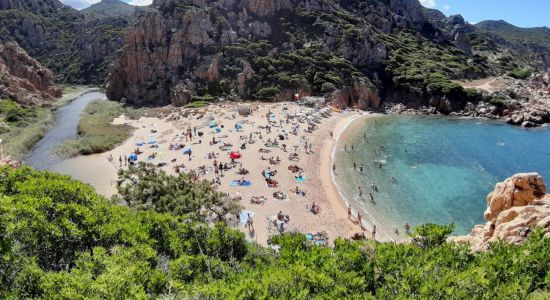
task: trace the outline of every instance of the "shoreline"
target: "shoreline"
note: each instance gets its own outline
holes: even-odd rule
[[[347,209],[350,205],[352,216],[356,220],[349,220],[360,227],[365,232],[365,236],[370,237],[370,232],[372,232],[372,224],[376,225],[377,231],[375,239],[382,242],[399,242],[389,234],[388,228],[384,225],[376,220],[374,216],[366,210],[353,208],[352,202],[347,199],[338,186],[335,176],[338,176],[332,170],[330,166],[334,163],[338,144],[342,135],[348,128],[351,125],[355,122],[369,118],[381,115],[377,113],[361,112],[361,114],[345,119],[345,124],[338,131],[331,148],[330,157],[330,163],[327,170],[329,171],[332,188],[338,197],[338,202],[342,204],[346,210],[346,217],[347,215]],[[364,216],[360,225],[356,223],[357,219],[356,217],[359,212]]]

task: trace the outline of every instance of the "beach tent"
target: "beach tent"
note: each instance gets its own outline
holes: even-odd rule
[[[239,130],[243,128],[243,127],[240,123],[236,123],[238,124],[235,124],[235,128]]]
[[[212,121],[209,123],[209,127],[212,128],[216,127],[218,125],[216,121]]]
[[[229,157],[232,159],[237,159],[241,158],[241,154],[238,152],[231,152]]]
[[[191,148],[189,146],[185,146],[187,147],[184,147],[182,151],[183,151],[183,154],[188,154],[192,152]]]

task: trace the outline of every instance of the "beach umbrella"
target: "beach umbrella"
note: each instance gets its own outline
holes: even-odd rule
[[[128,157],[131,158],[129,159],[134,161],[138,159],[137,155],[135,153],[131,153]]]
[[[209,127],[212,128],[217,126],[217,122],[216,121],[212,121],[209,123]]]
[[[238,122],[235,126],[236,129],[241,129],[244,127],[239,123]]]
[[[184,147],[182,151],[184,155],[185,154],[188,154],[192,152],[191,148],[189,146],[185,146],[187,147]]]
[[[221,132],[221,128],[217,127],[215,129],[216,133],[220,133]]]
[[[237,159],[241,158],[241,154],[238,152],[231,152],[229,157],[232,159]]]

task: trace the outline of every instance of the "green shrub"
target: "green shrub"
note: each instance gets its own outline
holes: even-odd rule
[[[468,246],[445,241],[454,227],[429,224],[413,228],[412,243],[389,243],[335,239],[333,247],[316,246],[301,233],[276,234],[270,238],[270,243],[278,248],[278,252],[246,240],[244,234],[220,223],[208,225],[199,221],[202,213],[215,207],[199,209],[204,203],[212,204],[212,190],[205,189],[204,182],[194,182],[184,175],[175,178],[161,173],[153,172],[126,175],[139,177],[122,195],[133,207],[119,206],[95,193],[92,187],[65,176],[47,172],[39,172],[26,167],[19,169],[0,167],[0,281],[0,297],[4,299],[36,298],[51,299],[142,299],[170,297],[176,299],[502,299],[541,299],[548,295],[550,287],[550,241],[541,230],[534,230],[522,245],[493,242],[485,252],[471,252]]]
[[[532,75],[532,71],[529,69],[518,69],[511,70],[507,75],[514,78],[519,79],[525,79]]]
[[[205,101],[194,101],[185,105],[184,108],[199,108],[204,107],[209,105],[209,102]]]
[[[268,87],[262,88],[258,91],[257,96],[261,99],[269,99],[280,93],[280,89],[277,87],[270,86],[272,87]]]

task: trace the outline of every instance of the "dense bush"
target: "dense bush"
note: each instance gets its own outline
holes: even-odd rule
[[[170,213],[161,213],[145,208],[138,210],[112,204],[106,199],[96,194],[91,187],[64,176],[25,168],[18,170],[0,167],[0,298],[14,299],[27,298],[60,299],[146,299],[150,298],[239,299],[309,299],[313,298],[334,299],[408,298],[421,299],[520,299],[549,296],[550,242],[540,231],[533,232],[525,244],[519,246],[494,242],[487,252],[473,253],[465,246],[444,241],[452,229],[446,226],[427,225],[414,229],[414,243],[402,244],[336,240],[333,248],[311,245],[302,234],[287,234],[271,237],[271,243],[281,246],[276,256],[271,250],[245,241],[244,235],[221,224],[210,227]]]
[[[519,79],[525,79],[532,75],[532,71],[528,69],[512,69],[507,75],[514,78]]]

